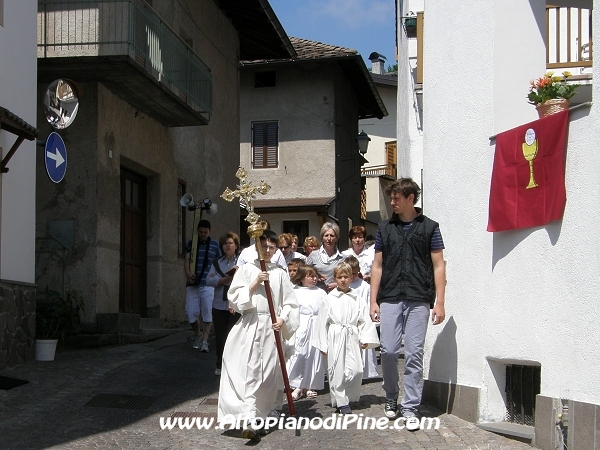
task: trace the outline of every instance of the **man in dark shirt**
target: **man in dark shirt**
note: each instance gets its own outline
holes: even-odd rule
[[[192,240],[187,241],[184,267],[186,278],[186,312],[190,323],[196,335],[193,346],[204,352],[209,352],[208,339],[212,321],[212,306],[214,295],[214,288],[206,285],[206,279],[211,266],[214,259],[222,255],[217,241],[209,237],[211,225],[208,220],[201,220],[197,226],[198,239],[195,273],[190,272],[190,257],[192,249]],[[200,316],[202,320],[202,326],[200,326]]]
[[[380,322],[383,386],[387,400],[384,411],[386,416],[391,419],[396,417],[398,412],[397,400],[399,391],[397,362],[401,351],[403,333],[405,352],[404,389],[400,411],[404,418],[416,417],[421,401],[423,386],[423,351],[428,321],[430,316],[434,325],[442,323],[445,317],[445,263],[443,257],[444,246],[438,224],[422,214],[421,209],[414,206],[419,199],[420,187],[411,178],[402,178],[391,184],[386,190],[394,212],[390,219],[379,224],[375,246],[375,255],[371,275],[370,311],[372,320]]]

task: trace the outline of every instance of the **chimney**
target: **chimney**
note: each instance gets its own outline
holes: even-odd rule
[[[369,58],[372,64],[372,73],[375,74],[379,74],[381,75],[385,73],[385,63],[386,57],[376,52],[374,52],[369,55]]]

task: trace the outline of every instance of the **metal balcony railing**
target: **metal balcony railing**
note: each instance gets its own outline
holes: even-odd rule
[[[546,6],[546,53],[547,69],[580,69],[592,67],[593,62],[592,55],[592,10],[570,7]]]
[[[369,167],[365,167],[361,169],[361,176],[369,178],[374,177],[386,176],[395,179],[397,175],[396,164],[384,164],[386,165],[373,166]]]
[[[212,110],[212,78],[210,70],[184,41],[142,0],[38,0],[38,58],[128,56],[151,76],[169,89],[196,111],[210,114]]]

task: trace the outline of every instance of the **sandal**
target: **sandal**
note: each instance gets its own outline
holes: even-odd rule
[[[293,400],[296,401],[304,397],[305,394],[304,393],[302,389],[298,388],[294,390],[291,395]]]
[[[306,397],[310,399],[313,399],[317,397],[317,392],[313,390],[308,390],[306,393]]]

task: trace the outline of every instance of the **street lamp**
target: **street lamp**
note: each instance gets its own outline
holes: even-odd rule
[[[363,131],[361,131],[356,138],[359,148],[359,152],[363,155],[367,153],[368,144],[371,140],[369,136]]]

